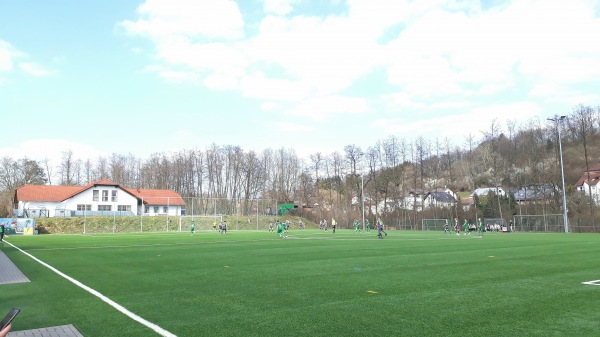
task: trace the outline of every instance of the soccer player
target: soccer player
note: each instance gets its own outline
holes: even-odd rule
[[[460,234],[460,226],[458,224],[458,219],[456,218],[454,218],[454,229],[456,233],[457,236],[461,235]]]
[[[325,220],[327,219],[323,220],[324,231],[327,231],[327,220]]]
[[[465,232],[464,235],[466,235],[470,234],[469,229],[469,224],[467,220],[465,218],[464,226],[463,224]]]
[[[191,235],[194,235],[195,233],[195,223],[196,222],[192,221],[190,228]]]
[[[382,232],[386,236],[388,235],[387,232],[384,231],[384,225],[382,220],[380,219],[375,220],[377,221],[378,235],[379,236],[381,236],[381,238],[384,238],[380,235],[382,235]]]
[[[366,228],[366,232],[369,233],[370,233],[370,229],[371,229],[370,223],[368,219],[365,220],[366,226],[365,226]]]
[[[0,242],[3,242],[4,236],[5,226],[4,228],[4,223],[1,223],[0,226]]]
[[[299,218],[298,224],[299,230],[304,230],[304,224],[302,220],[300,219]]]
[[[377,226],[378,234],[379,235],[377,235],[379,239],[383,239],[383,234],[382,236],[383,231],[383,227],[380,221],[378,219],[376,225]]]
[[[483,236],[484,230],[483,223],[481,218],[479,218],[479,222],[478,231],[480,236]]]
[[[353,222],[355,233],[356,234],[361,234],[360,227],[360,225],[359,221],[355,219],[354,224]]]
[[[269,232],[273,232],[274,228],[274,226],[273,222],[270,222],[268,226],[268,230]]]
[[[448,220],[446,218],[444,226],[444,233],[447,234],[449,230],[448,224]]]
[[[215,222],[217,221],[213,222],[213,228],[212,226],[213,230],[215,230],[217,229],[217,222]]]
[[[285,224],[281,222],[277,221],[277,234],[278,234],[280,238],[284,238],[284,232]]]
[[[225,220],[223,223],[222,234],[226,234],[227,232],[227,223]]]

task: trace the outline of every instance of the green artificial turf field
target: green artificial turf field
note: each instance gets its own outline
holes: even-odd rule
[[[275,233],[252,231],[230,231],[226,236],[210,231],[195,233],[159,233],[147,234],[10,236],[9,242],[114,301],[132,312],[177,336],[567,336],[590,336],[600,334],[600,287],[581,283],[600,279],[600,237],[596,234],[555,234],[487,233],[483,238],[434,232],[391,231],[385,239],[378,240],[374,231],[357,235],[351,230],[340,230],[335,234],[318,230],[290,231],[288,239],[278,239]],[[15,306],[23,310],[13,323],[13,331],[73,323],[84,336],[159,336],[152,331],[4,242],[0,249],[30,278],[31,283],[0,285],[2,310]]]

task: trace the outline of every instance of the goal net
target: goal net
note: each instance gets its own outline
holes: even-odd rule
[[[448,224],[448,229],[451,230],[451,226],[448,220],[446,219],[422,219],[422,224],[421,229],[424,231],[443,231],[446,224]]]
[[[514,226],[516,231],[531,232],[564,232],[564,218],[563,214],[547,214],[543,215],[514,215]]]
[[[208,230],[212,230],[215,223],[218,229],[219,224],[223,221],[223,216],[219,215],[203,216],[199,216],[180,216],[179,221],[179,231],[189,231],[192,223],[192,221],[195,225],[195,231]]]

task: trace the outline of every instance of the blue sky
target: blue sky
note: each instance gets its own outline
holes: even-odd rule
[[[153,153],[206,148],[209,144],[241,146],[245,150],[292,148],[303,158],[314,152],[342,152],[345,145],[354,144],[365,148],[391,136],[410,140],[420,136],[434,141],[448,139],[455,145],[464,145],[469,134],[478,140],[495,119],[504,130],[509,120],[518,126],[569,113],[576,104],[600,105],[600,7],[598,1],[582,1],[357,0],[306,1],[300,0],[222,0],[20,1],[0,0],[0,113],[5,132],[0,143],[0,157],[51,159],[56,165],[62,151],[71,150],[78,157],[131,153],[144,159]]]

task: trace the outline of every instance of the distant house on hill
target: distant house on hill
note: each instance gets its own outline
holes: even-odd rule
[[[445,192],[428,192],[425,196],[423,202],[424,208],[448,208],[453,207],[456,203],[456,199],[451,193]]]
[[[470,197],[474,197],[476,195],[480,197],[483,196],[487,196],[489,192],[491,192],[497,195],[504,196],[506,195],[505,191],[500,187],[486,187],[484,188],[478,188],[472,193],[471,193]]]
[[[56,217],[106,215],[169,215],[176,216],[181,215],[185,207],[185,202],[178,193],[170,190],[138,189],[125,188],[114,182],[105,179],[83,186],[24,185],[18,188],[15,192],[14,202],[15,216],[30,217]]]
[[[554,195],[555,191],[555,186],[552,184],[534,184],[536,185],[522,186],[517,190],[513,192],[514,197],[516,201],[521,203],[528,202],[539,201],[551,199]]]
[[[576,184],[576,190],[581,191],[587,195],[589,195],[590,191],[593,198],[597,204],[600,199],[600,187],[598,186],[600,181],[600,164],[596,164],[589,167],[589,170],[584,171],[582,175]]]

